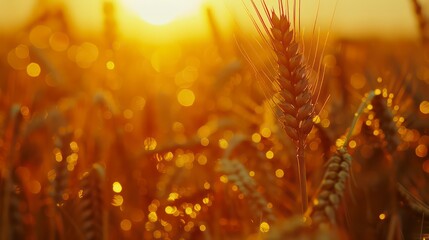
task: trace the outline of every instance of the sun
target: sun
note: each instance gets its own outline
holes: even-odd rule
[[[181,17],[192,14],[198,11],[201,5],[203,0],[122,0],[125,7],[134,12],[144,21],[154,25],[164,25],[169,23]]]

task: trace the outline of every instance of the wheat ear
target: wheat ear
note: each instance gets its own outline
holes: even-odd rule
[[[378,120],[379,124],[379,128],[382,130],[384,138],[384,145],[386,153],[385,157],[391,160],[387,161],[390,163],[391,173],[389,176],[389,182],[388,187],[391,188],[392,193],[396,192],[397,172],[397,161],[392,161],[393,153],[395,152],[401,141],[399,136],[398,131],[396,124],[393,119],[393,114],[388,105],[386,100],[381,93],[381,92],[378,88],[376,96],[372,100],[373,111],[375,116]],[[402,225],[398,222],[400,221],[398,210],[397,195],[393,194],[391,197],[391,205],[390,210],[392,216],[390,220],[388,234],[388,239],[393,239],[394,235],[400,236],[401,232],[398,232],[398,226]]]
[[[313,103],[314,93],[310,87],[308,74],[302,50],[299,45],[299,37],[291,23],[288,13],[289,8],[284,6],[283,1],[279,0],[279,10],[277,14],[274,10],[269,11],[265,1],[262,1],[265,13],[268,18],[268,23],[264,21],[256,4],[252,1],[253,6],[257,12],[264,29],[268,35],[277,60],[278,69],[277,74],[274,78],[270,79],[271,88],[276,99],[274,100],[280,111],[278,118],[282,127],[290,138],[294,141],[296,148],[296,157],[297,161],[302,205],[302,211],[305,212],[308,202],[306,182],[306,171],[304,154],[306,145],[306,138],[313,126],[313,117],[315,113],[315,108]]]
[[[347,133],[343,146],[339,148],[335,154],[329,159],[326,171],[317,193],[313,201],[313,208],[309,214],[315,223],[319,224],[328,221],[333,224],[336,224],[336,210],[340,203],[344,193],[346,181],[350,175],[350,170],[352,161],[352,157],[347,151],[346,147],[351,137],[355,127],[364,110],[373,99],[375,95],[374,91],[370,91],[366,96],[366,98],[362,101],[355,114],[350,127]]]
[[[317,223],[324,222],[328,219],[332,224],[336,224],[336,214],[335,212],[339,205],[343,195],[345,187],[346,181],[350,174],[350,170],[352,158],[345,148],[340,148],[335,155],[331,157],[328,163],[327,168],[320,187],[320,192],[314,200],[313,210],[311,214],[313,221]]]
[[[269,222],[274,222],[275,217],[271,209],[267,207],[267,202],[266,200],[257,189],[257,184],[253,178],[249,176],[249,172],[247,168],[239,161],[235,160],[230,160],[230,156],[235,148],[239,145],[246,140],[246,137],[238,134],[231,138],[230,143],[224,153],[222,159],[219,160],[218,171],[224,174],[227,178],[228,182],[238,187],[239,191],[246,197],[249,203],[252,213],[258,218],[262,218]]]
[[[257,219],[261,218],[269,222],[274,222],[275,218],[270,208],[267,207],[267,202],[266,200],[257,189],[257,185],[253,178],[250,177],[246,168],[241,162],[235,160],[231,160],[224,158],[219,161],[219,171],[227,176],[228,182],[238,187],[239,191],[247,198],[250,205],[251,211]]]
[[[272,18],[273,25],[271,30],[273,33],[273,43],[278,60],[279,70],[278,82],[283,90],[279,91],[281,98],[279,105],[283,115],[280,119],[282,125],[289,137],[295,141],[296,147],[296,155],[300,180],[301,197],[303,212],[307,209],[306,169],[305,164],[304,152],[306,144],[306,138],[313,126],[314,106],[312,102],[312,95],[310,91],[308,80],[302,54],[299,51],[298,44],[295,40],[294,32],[290,28],[290,24],[285,15],[280,15],[280,19],[273,13]]]
[[[396,150],[400,143],[400,139],[398,134],[398,130],[396,124],[393,120],[393,114],[386,102],[386,99],[383,98],[381,94],[377,94],[372,100],[373,110],[376,118],[379,119],[379,124],[380,128],[383,132],[384,136],[384,139],[386,143],[386,150],[391,154]]]
[[[80,207],[81,212],[82,228],[84,239],[89,240],[104,240],[103,228],[104,224],[103,209],[103,188],[102,186],[104,181],[105,171],[103,167],[100,164],[96,163],[90,171],[84,174],[81,181],[82,187],[82,197]]]
[[[73,133],[72,131],[60,135],[59,139],[56,139],[55,143],[56,147],[60,152],[57,152],[55,157],[56,162],[55,171],[56,175],[54,181],[52,182],[53,190],[52,194],[56,204],[59,204],[63,202],[63,194],[68,190],[69,182],[69,172],[67,168],[67,159],[73,152],[70,147],[71,142],[73,137]],[[62,154],[60,159],[57,154]]]

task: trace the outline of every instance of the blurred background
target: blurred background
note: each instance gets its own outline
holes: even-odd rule
[[[271,99],[260,84],[262,76],[275,76],[276,65],[271,47],[260,39],[248,13],[256,17],[249,0],[0,0],[0,239],[119,239],[157,239],[258,240],[286,220],[292,220],[300,231],[292,232],[313,239],[318,230],[303,225],[299,206],[294,144],[278,125]],[[429,45],[426,4],[419,13],[409,0],[303,0],[300,13],[302,40],[310,84],[314,87],[323,82],[316,108],[315,126],[307,140],[308,196],[314,196],[324,174],[326,162],[335,150],[344,143],[344,135],[365,92],[378,88],[394,113],[392,124],[402,141],[394,161],[385,151],[379,122],[368,107],[362,115],[348,147],[354,158],[353,169],[359,188],[353,189],[356,200],[345,196],[348,209],[338,209],[340,234],[348,234],[353,239],[386,239],[392,211],[400,207],[404,235],[414,239],[422,230],[429,233],[429,221],[414,213],[403,199],[396,201],[396,179],[422,201],[428,202],[429,196],[429,134],[429,101],[428,97],[429,71],[426,52]],[[391,162],[403,165],[393,169]],[[269,5],[276,6],[276,0],[269,0]],[[323,46],[329,32],[328,42]]]
[[[117,0],[113,2],[117,9],[117,28],[125,37],[158,41],[167,38],[171,39],[168,35],[174,33],[175,38],[200,37],[208,37],[209,31],[207,27],[205,9],[210,8],[219,24],[221,30],[227,33],[231,33],[231,22],[240,21],[240,26],[247,28],[252,27],[243,8],[243,1],[239,0],[220,1],[208,0],[192,0],[184,1],[162,0],[158,1],[130,0]],[[318,6],[320,1],[318,26],[327,29],[336,8],[332,29],[332,34],[337,37],[356,38],[372,37],[377,38],[414,38],[418,35],[417,26],[411,2],[399,0],[364,0],[360,1],[348,0],[328,0],[322,1],[311,0],[302,2],[302,21],[304,27],[312,28]],[[103,0],[86,1],[82,0],[18,0],[14,1],[0,0],[0,28],[3,34],[12,34],[17,32],[47,9],[63,8],[66,20],[73,30],[73,34],[84,36],[99,34],[103,27],[103,13],[102,8]],[[153,30],[156,34],[148,39],[147,34]],[[277,0],[269,0],[268,4]],[[184,24],[187,28],[181,28]]]

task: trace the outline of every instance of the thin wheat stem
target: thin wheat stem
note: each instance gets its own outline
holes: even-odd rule
[[[424,15],[422,6],[419,2],[418,0],[412,0],[412,2],[417,20],[418,21],[421,38],[423,44],[427,44],[429,37],[426,32],[426,27],[427,29],[428,22]]]
[[[421,222],[420,233],[420,237],[421,239],[423,235],[423,231],[424,221],[425,214],[423,211],[422,216]]]
[[[362,114],[364,110],[370,102],[371,102],[375,95],[375,93],[374,91],[370,91],[365,99],[360,105],[358,109],[354,115],[350,128],[346,136],[343,146],[343,148],[348,145],[348,141],[349,142],[357,122]]]
[[[305,141],[299,141],[298,145],[297,146],[297,155],[298,171],[298,175],[299,179],[301,196],[302,206],[302,211],[304,214],[307,209],[308,205],[308,198],[306,182],[307,183],[306,175],[305,154],[304,155],[305,149]]]

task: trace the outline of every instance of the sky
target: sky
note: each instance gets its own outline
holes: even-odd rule
[[[301,17],[304,28],[311,28],[315,19],[318,2],[320,1],[320,7],[318,13],[318,27],[327,28],[333,15],[334,19],[331,31],[335,36],[353,38],[357,37],[392,38],[414,38],[418,37],[417,25],[410,0],[305,0],[302,4],[302,13]],[[145,24],[144,16],[151,12],[160,15],[169,15],[179,6],[184,9],[189,5],[189,11],[179,16],[182,25],[169,24],[162,26],[149,26],[161,33],[170,34],[168,25],[172,28],[180,28],[183,33],[187,31],[197,34],[207,34],[207,21],[205,11],[199,10],[209,6],[213,11],[214,15],[221,27],[227,29],[232,21],[237,21],[244,26],[252,26],[243,5],[242,0],[174,0],[178,5],[171,4],[171,0],[109,0],[119,3],[118,12],[119,27],[126,33],[135,34],[138,29],[152,24]],[[64,5],[70,22],[76,31],[84,34],[89,33],[95,33],[102,28],[102,12],[103,0],[0,0],[0,33],[6,34],[16,32],[23,26],[38,12],[43,4],[49,7]],[[171,9],[156,9],[156,5],[149,2],[146,6],[150,11],[139,11],[139,5],[123,4],[128,1],[150,1],[170,3]],[[277,2],[277,0],[266,0],[270,2]]]

